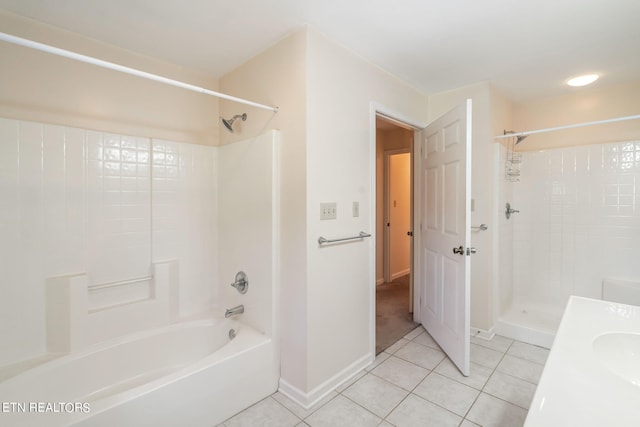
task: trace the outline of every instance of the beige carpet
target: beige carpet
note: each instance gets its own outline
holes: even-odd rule
[[[410,312],[409,301],[409,276],[407,275],[399,278],[390,283],[383,284],[376,287],[376,355],[383,351],[419,325],[413,322],[413,316]]]

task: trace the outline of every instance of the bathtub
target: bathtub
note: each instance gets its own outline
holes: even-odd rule
[[[206,319],[174,324],[170,326],[140,333],[95,345],[82,351],[65,355],[22,372],[0,383],[0,425],[23,426],[105,426],[124,425],[147,426],[215,426],[234,414],[276,391],[279,374],[279,367],[272,339],[237,320],[225,319]],[[228,338],[231,328],[235,331],[235,339]]]

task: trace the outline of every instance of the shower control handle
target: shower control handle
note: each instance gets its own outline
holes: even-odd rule
[[[463,246],[459,246],[459,247],[456,248],[455,246],[453,249],[453,253],[455,254],[464,255],[464,248]]]
[[[505,214],[507,220],[510,219],[511,214],[515,213],[519,213],[521,211],[514,209],[512,209],[510,203],[506,203],[506,207]]]
[[[248,278],[246,274],[242,271],[241,271],[236,274],[234,283],[231,283],[230,286],[231,286],[237,289],[237,290],[240,294],[244,294],[247,292],[249,283],[248,282]]]

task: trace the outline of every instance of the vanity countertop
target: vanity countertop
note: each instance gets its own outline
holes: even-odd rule
[[[580,297],[572,296],[567,305],[525,422],[525,427],[614,426],[640,426],[640,307]]]

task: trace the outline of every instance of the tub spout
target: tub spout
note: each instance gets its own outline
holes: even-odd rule
[[[226,310],[225,314],[225,318],[229,318],[229,317],[243,313],[244,313],[244,305],[239,305],[237,306]]]

